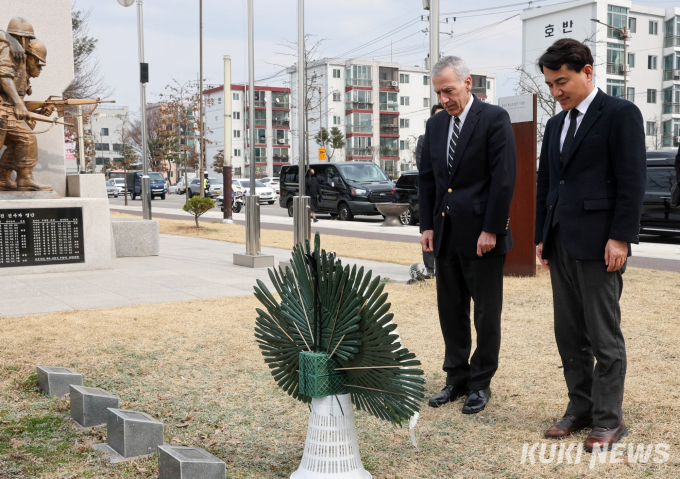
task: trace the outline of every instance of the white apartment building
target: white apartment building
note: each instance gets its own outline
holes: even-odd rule
[[[120,158],[122,147],[120,141],[121,133],[130,126],[128,106],[112,107],[104,107],[100,106],[91,114],[91,122],[85,126],[85,130],[93,133],[95,152],[95,172],[101,172],[105,163],[111,164]],[[77,149],[77,143],[73,146]]]
[[[328,131],[335,126],[344,133],[347,144],[343,151],[327,150],[327,157],[333,154],[332,161],[371,160],[379,164],[388,175],[395,177],[402,171],[415,169],[415,146],[418,136],[424,134],[426,122],[430,115],[430,72],[423,67],[376,61],[332,59],[325,58],[309,64],[307,68],[308,84],[312,85],[312,109],[309,113],[309,161],[318,161],[319,146],[313,139],[322,127]],[[477,71],[472,71],[473,93],[483,101],[496,103],[496,75]],[[298,158],[297,115],[297,76],[296,67],[286,70],[290,77],[293,124],[293,157]]]
[[[289,88],[262,86],[255,85],[255,108],[255,156],[257,177],[278,176],[281,166],[290,163],[291,136],[290,131],[291,122],[290,113],[290,92]],[[249,160],[247,156],[248,144],[246,140],[250,137],[248,122],[248,109],[244,85],[231,85],[232,103],[232,110],[231,114],[232,126],[231,138],[232,142],[232,173],[234,178],[249,178]],[[206,138],[211,143],[207,143],[205,157],[206,169],[211,176],[215,174],[212,164],[219,151],[224,149],[224,86],[203,91],[206,101],[205,112]]]
[[[528,9],[521,14],[523,34],[522,63],[526,71],[542,76],[536,62],[541,54],[557,39],[567,37],[583,41],[587,39],[595,60],[593,81],[595,85],[610,95],[627,98],[639,107],[645,121],[648,149],[677,148],[680,143],[680,7],[664,9],[647,5],[635,5],[629,0],[578,0],[552,6]],[[626,47],[626,58],[624,58],[624,43],[618,31],[593,21],[592,18],[618,28],[626,27],[630,35]],[[627,70],[626,83],[624,92],[624,74]]]

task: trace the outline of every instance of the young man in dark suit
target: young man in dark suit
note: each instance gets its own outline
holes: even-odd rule
[[[569,402],[564,416],[545,432],[545,438],[563,438],[583,428],[593,427],[583,446],[588,452],[597,447],[607,450],[627,433],[622,411],[626,365],[626,355],[619,303],[623,285],[622,277],[630,251],[630,244],[639,242],[639,227],[646,180],[645,138],[642,115],[634,103],[624,99],[609,96],[593,85],[593,57],[587,46],[573,39],[559,39],[537,61],[551,92],[564,111],[549,120],[544,133],[538,173],[535,241],[539,260],[550,270],[554,304],[554,330],[568,390]]]
[[[448,56],[442,58],[432,69],[433,86],[445,110],[428,119],[422,150],[419,178],[421,244],[425,252],[433,251],[436,258],[438,311],[445,344],[444,370],[447,374],[446,387],[429,401],[430,406],[437,407],[467,394],[462,412],[470,415],[485,409],[491,395],[490,382],[498,366],[501,332],[500,322],[503,292],[503,270],[506,254],[512,247],[509,219],[509,212],[516,178],[516,150],[509,114],[500,107],[485,103],[471,94],[472,81],[468,68],[459,57]],[[470,360],[471,345],[470,300],[474,300],[474,324],[477,334],[477,346]]]

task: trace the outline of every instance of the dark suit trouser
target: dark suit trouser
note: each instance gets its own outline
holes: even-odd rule
[[[464,257],[451,238],[451,221],[446,221],[440,250],[436,260],[437,271],[436,276],[438,307],[441,328],[445,343],[445,357],[443,369],[447,374],[447,385],[466,386],[471,390],[480,390],[488,387],[498,366],[501,335],[501,316],[503,289],[503,268],[506,255],[501,255],[478,258]],[[474,301],[474,324],[477,335],[477,344],[475,350],[470,360],[471,344],[470,303],[472,297]]]
[[[595,427],[616,427],[621,423],[626,363],[626,355],[624,339],[620,326],[621,318],[619,302],[623,286],[622,271],[608,272],[604,260],[577,261],[569,257],[564,246],[558,225],[552,232],[553,241],[549,261],[554,303],[554,327],[556,340],[568,389],[569,403],[565,414],[583,417],[592,415]],[[598,361],[594,367],[594,357]]]

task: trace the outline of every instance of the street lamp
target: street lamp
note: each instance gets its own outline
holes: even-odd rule
[[[627,40],[630,36],[626,27],[621,28],[610,25],[600,21],[598,19],[592,18],[591,21],[595,22],[618,31],[621,33],[621,37],[625,43],[623,45],[624,49],[623,56],[624,54],[623,64],[624,86],[624,98],[628,99],[627,84],[627,75],[628,71],[627,66]]]
[[[147,115],[146,106],[146,84],[149,76],[148,65],[144,60],[143,16],[143,11],[142,6],[143,0],[136,0],[137,5],[139,58],[140,68],[140,101],[142,144],[143,167],[142,186],[142,204],[143,218],[147,220],[152,220],[151,207],[150,182],[148,173]],[[133,6],[135,0],[117,0],[119,4],[125,7]]]

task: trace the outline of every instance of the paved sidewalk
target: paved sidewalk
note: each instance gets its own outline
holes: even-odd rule
[[[260,279],[271,288],[267,269],[252,269],[233,265],[233,253],[245,253],[245,245],[197,238],[161,234],[161,255],[156,257],[120,258],[113,260],[113,270],[88,271],[65,273],[35,274],[0,277],[0,290],[4,293],[0,299],[0,316],[12,316],[47,313],[77,309],[97,309],[148,303],[157,303],[216,297],[252,295],[256,279]],[[408,266],[344,258],[343,263],[368,267],[377,275],[400,281],[408,280]],[[263,254],[274,254],[276,262],[289,260],[291,252],[281,249],[263,248]]]

